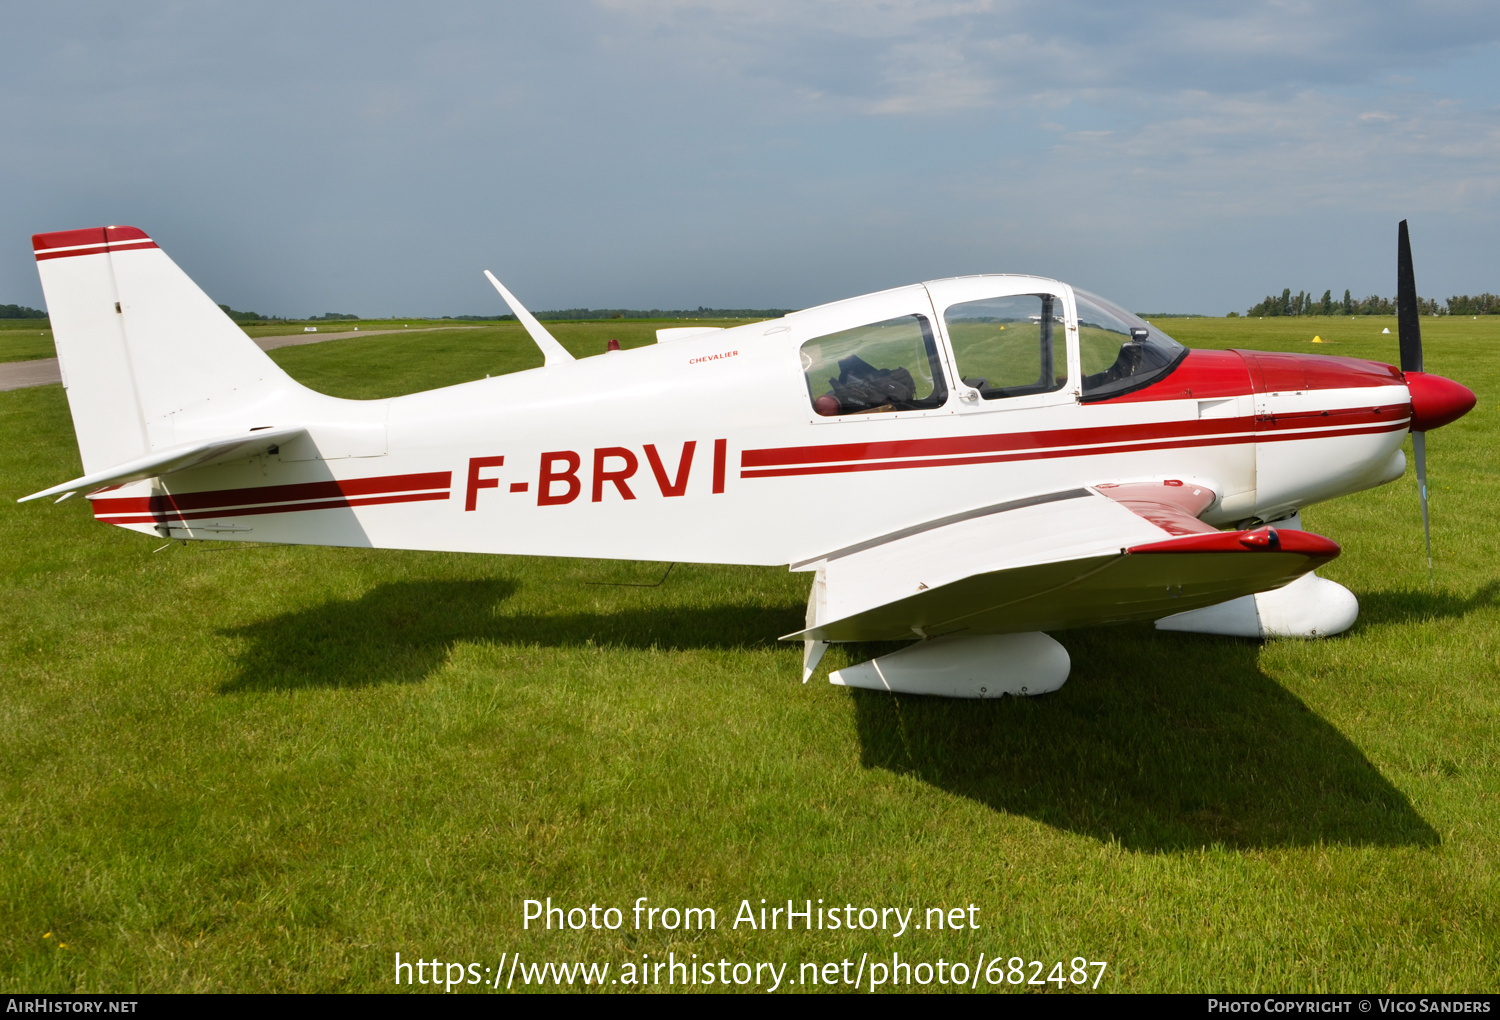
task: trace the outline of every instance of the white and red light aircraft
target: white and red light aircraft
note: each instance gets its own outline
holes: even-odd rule
[[[1300,530],[1299,508],[1401,478],[1405,434],[1413,432],[1426,521],[1423,433],[1466,414],[1476,397],[1456,382],[1424,373],[1406,223],[1398,235],[1401,368],[1351,358],[1187,349],[1121,307],[1056,280],[1020,275],[962,276],[878,292],[731,329],[661,329],[657,345],[575,360],[493,276],[487,276],[542,350],[545,367],[396,398],[364,401],[333,398],[301,386],[275,364],[139,228],[116,226],[34,235],[33,240],[83,464],[83,476],[26,497],[89,495],[96,519],[148,534],[177,538],[693,562],[784,565],[813,574],[804,641],[804,682],[830,642],[922,639],[902,650],[831,674],[834,684],[959,697],[1044,693],[1063,685],[1071,666],[1066,652],[1045,630],[1149,619],[1164,629],[1247,636],[1335,634],[1353,624],[1358,606],[1350,591],[1311,572],[1340,553],[1335,542]]]

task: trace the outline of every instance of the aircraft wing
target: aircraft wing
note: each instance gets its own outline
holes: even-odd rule
[[[21,498],[21,502],[57,495],[65,497],[78,492],[85,492],[167,474],[189,468],[247,458],[304,435],[307,431],[301,427],[265,429],[170,447],[102,471],[92,473]]]
[[[905,640],[917,636],[934,637],[966,631],[981,634],[1023,632],[1152,619],[1283,586],[1338,555],[1339,547],[1328,539],[1302,531],[1268,528],[1220,532],[1196,518],[1216,497],[1201,487],[1170,482],[1106,485],[1062,491],[1009,502],[946,518],[842,549],[793,568],[819,564],[808,628],[783,639],[811,641]]]

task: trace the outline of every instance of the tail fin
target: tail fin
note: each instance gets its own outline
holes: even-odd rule
[[[206,432],[237,432],[276,424],[273,408],[291,391],[300,390],[143,231],[125,225],[33,235],[33,243],[85,473],[92,473],[135,460]],[[194,425],[186,436],[178,429],[190,419]]]

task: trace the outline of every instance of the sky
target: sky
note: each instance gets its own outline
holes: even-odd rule
[[[0,105],[0,303],[44,305],[28,240],[32,233],[114,223],[142,227],[217,301],[264,314],[455,315],[506,311],[480,273],[491,268],[529,308],[796,308],[926,279],[982,272],[1024,272],[1060,278],[1144,312],[1239,312],[1281,288],[1394,294],[1396,221],[1410,219],[1419,293],[1435,297],[1500,290],[1500,4],[1485,2],[1233,2],[642,0],[534,3],[8,3]]]

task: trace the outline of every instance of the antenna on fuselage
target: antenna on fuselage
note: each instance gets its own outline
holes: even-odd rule
[[[484,275],[495,288],[541,350],[544,357],[544,365],[576,360],[505,287],[489,270],[485,270]]]

